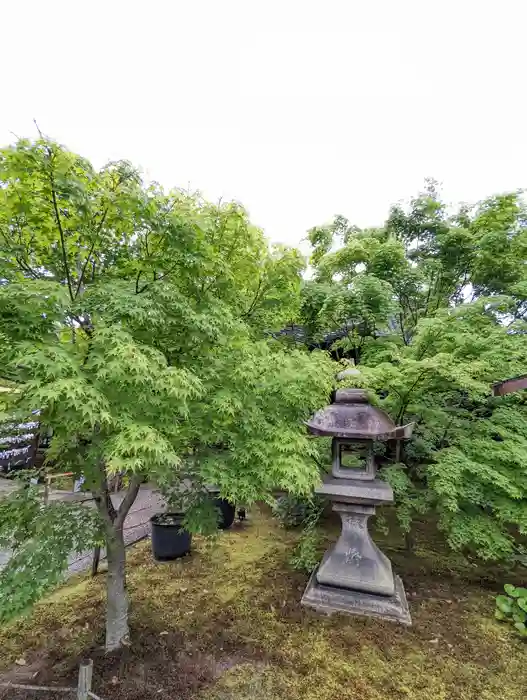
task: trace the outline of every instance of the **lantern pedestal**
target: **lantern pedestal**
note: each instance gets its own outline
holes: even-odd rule
[[[342,532],[335,546],[327,551],[318,569],[316,580],[323,585],[360,591],[370,594],[390,596],[395,594],[394,578],[390,561],[379,549],[372,540],[367,529],[367,519],[375,513],[375,507],[340,503],[333,503],[333,510],[340,513],[342,521]]]
[[[394,576],[394,595],[386,596],[370,594],[359,591],[318,584],[317,578],[318,568],[313,573],[303,595],[301,604],[313,608],[318,612],[330,615],[337,612],[358,615],[374,617],[401,623],[407,625],[411,625],[411,620],[404,590],[401,580],[398,576]]]
[[[375,504],[393,501],[393,493],[390,485],[378,480],[343,484],[343,480],[337,480],[329,478],[316,492],[334,498],[344,498],[360,502],[334,502],[332,508],[340,515],[342,522],[341,534],[335,546],[327,551],[321,563],[313,573],[302,598],[302,604],[327,614],[337,612],[378,617],[411,626],[411,620],[402,580],[393,574],[390,561],[373,542],[368,531],[367,523],[370,516],[375,513]]]

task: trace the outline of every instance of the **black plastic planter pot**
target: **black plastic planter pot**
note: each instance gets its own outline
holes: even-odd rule
[[[220,510],[221,514],[218,521],[218,527],[223,530],[227,529],[231,527],[234,521],[235,515],[235,506],[225,499],[218,498],[214,500],[214,505]]]
[[[188,554],[191,548],[191,534],[182,527],[182,522],[184,518],[184,514],[180,513],[165,513],[156,515],[150,519],[151,525],[151,536],[153,556],[158,561],[162,562],[175,560]]]

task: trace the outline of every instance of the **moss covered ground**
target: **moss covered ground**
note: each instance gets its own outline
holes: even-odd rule
[[[102,649],[104,626],[104,575],[73,579],[34,609],[31,615],[0,630],[0,672],[4,678],[40,684],[72,684],[80,658],[95,659],[95,691],[106,700],[163,698],[182,700],[386,700],[519,700],[526,695],[527,645],[493,619],[493,597],[505,580],[520,583],[521,573],[483,566],[448,552],[434,530],[425,524],[416,529],[414,553],[406,553],[402,539],[393,528],[391,536],[375,535],[405,582],[414,625],[410,629],[386,622],[345,616],[322,617],[298,605],[308,576],[292,571],[287,561],[299,533],[284,531],[266,512],[253,510],[249,520],[222,534],[214,543],[197,540],[193,556],[170,564],[155,564],[146,540],[128,552],[132,635],[131,646],[107,658]],[[3,697],[13,699],[27,697],[10,689]],[[327,538],[335,537],[330,526]]]

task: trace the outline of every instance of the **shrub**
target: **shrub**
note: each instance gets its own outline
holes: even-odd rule
[[[305,528],[298,543],[291,556],[290,563],[294,569],[310,573],[316,567],[320,560],[320,553],[322,537],[314,526]]]
[[[506,621],[512,624],[516,630],[522,637],[527,638],[527,588],[523,587],[516,587],[510,584],[506,584],[504,588],[506,595],[498,595],[496,599],[496,606],[495,617],[499,620]]]
[[[326,503],[321,498],[314,496],[308,498],[295,496],[290,494],[278,497],[273,507],[273,513],[278,519],[283,527],[287,529],[314,524],[318,521]]]

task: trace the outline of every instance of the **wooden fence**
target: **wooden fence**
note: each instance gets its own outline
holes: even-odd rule
[[[79,668],[78,682],[76,687],[46,686],[29,685],[9,682],[0,682],[0,688],[24,690],[39,692],[65,693],[70,694],[76,693],[76,700],[103,700],[92,691],[93,662],[90,660],[81,664]]]

